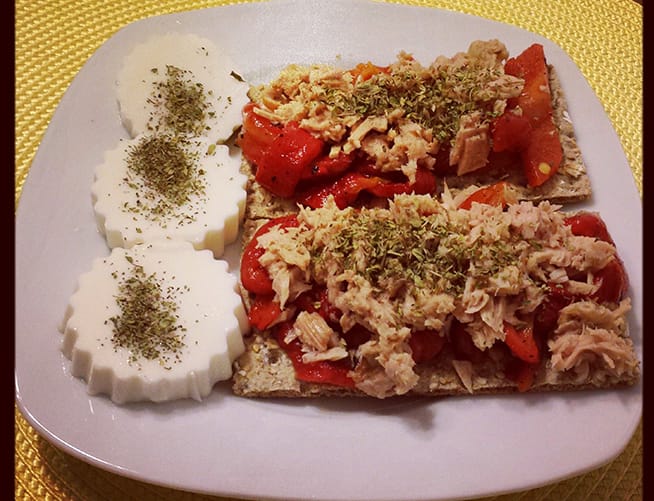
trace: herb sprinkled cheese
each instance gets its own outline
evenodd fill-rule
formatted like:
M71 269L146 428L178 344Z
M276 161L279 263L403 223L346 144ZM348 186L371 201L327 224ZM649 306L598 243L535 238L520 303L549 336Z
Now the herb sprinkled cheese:
M144 133L163 132L208 138L209 142L224 143L241 124L241 109L247 102L248 85L238 74L237 67L225 51L218 47L210 40L188 33L171 33L156 35L134 47L126 57L116 79L116 88L121 118L132 138Z
M143 192L144 198L153 202L149 209L154 219L166 215L188 202L194 196L205 194L204 170L196 166L199 160L199 153L193 149L190 142L181 137L163 134L145 136L136 144L131 146L128 151L127 162L128 174L133 174L124 180L135 189ZM128 210L140 212L147 209L143 204L144 200L139 199L136 206L130 206Z
M231 378L234 360L244 352L243 335L247 333L248 322L241 298L237 291L237 279L228 269L228 262L214 258L209 250L198 251L188 242L161 239L156 242L134 245L130 249L114 248L108 256L95 258L91 268L79 277L78 287L69 300L61 327L63 336L61 350L71 362L70 371L73 376L83 378L88 384L87 390L91 395L108 394L115 403L139 401L168 401L183 398L203 399L211 393L214 383Z
M165 80L154 83L152 94L148 101L158 109L163 108L163 115L160 119L155 113L150 118L148 125L149 130L159 130L159 120L169 130L179 134L186 134L201 135L205 130L210 128L207 124L207 118L216 116L208 99L213 91L207 91L202 83L197 81L191 71L183 69L170 65L166 65L166 71Z
M163 289L160 281L154 272L147 276L142 266L134 262L132 256L125 256L131 265L131 273L121 279L116 300L122 313L109 319L113 326L112 342L115 346L130 349L130 363L136 362L141 358L152 360L158 359L165 368L170 369L170 363L179 360L179 352L185 345L182 337L187 328L178 323L178 295L185 291L170 287Z

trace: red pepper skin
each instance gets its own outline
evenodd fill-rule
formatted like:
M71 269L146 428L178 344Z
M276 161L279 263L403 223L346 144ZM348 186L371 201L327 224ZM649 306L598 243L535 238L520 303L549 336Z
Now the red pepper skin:
M521 78L525 80L524 88L518 97L509 101L509 107L519 106L534 128L541 123L550 119L552 114L551 93L547 65L542 44L534 43L517 56L506 61L504 69L505 73Z
M599 285L598 290L591 295L591 298L601 303L608 302L617 303L626 295L629 285L628 277L622 261L617 258L613 258L603 269L594 273L594 284Z
M285 126L262 155L257 165L255 178L261 185L272 193L284 198L289 198L294 195L296 187L306 170L318 157L322 152L324 143L299 127L296 123L291 122Z
M506 207L507 205L506 191L507 187L507 182L501 181L482 188L470 194L459 206L459 208L469 210L471 207L473 202L496 206Z
M381 182L379 178L367 176L356 172L350 172L334 181L311 188L297 197L298 203L313 208L323 207L330 195L332 195L338 208L343 209L347 207L353 203L361 192L377 185Z
M514 357L505 367L505 373L508 378L516 383L517 383L517 388L519 392L523 393L532 388L536 373L537 373L540 366L538 363L534 364L527 363Z
M521 151L522 162L528 185L532 187L536 187L541 185L555 175L559 168L563 159L563 153L558 130L552 121L549 119L544 121L531 131L530 140L525 149Z
M253 300L248 315L249 324L260 330L263 330L267 328L275 322L282 312L279 302L274 301L274 295L257 295Z
M336 157L332 158L328 156L319 157L315 162L308 163L301 177L301 181L322 179L336 176L345 172L353 163L353 156L341 152Z
M425 168L418 168L416 172L416 179L414 184L407 181L403 182L390 182L380 178L380 183L366 190L377 197L386 198L392 198L396 195L413 193L418 194L427 194L434 193L437 188L437 181L434 173Z
M521 330L517 329L506 321L504 324L505 342L514 356L530 364L534 364L540 362L540 353L534 336L532 327L527 327Z
M337 386L349 388L354 388L355 384L348 374L351 369L349 359L345 359L337 361L322 361L307 363L302 362L302 354L301 343L296 339L289 343L284 342L285 335L292 326L292 322L284 322L273 326L273 334L278 343L290 358L295 370L296 379L303 382L330 384Z
M252 238L244 248L241 260L240 273L241 283L245 289L254 294L269 295L273 294L272 280L269 276L267 271L259 262L259 258L264 254L265 250L257 245L257 238L270 230L273 226L280 225L283 227L293 227L299 225L296 214L292 214L268 221L257 230Z
M533 187L540 186L556 174L563 159L563 153L558 130L554 124L552 117L553 112L547 65L542 44L534 43L517 56L506 61L504 69L507 74L523 78L525 82L520 96L509 100L505 115L509 115L518 106L522 111L522 116L529 122L531 129L528 139L519 150L525 175L529 186ZM498 148L502 148L501 139Z
M522 115L518 115L509 110L493 121L491 128L492 146L492 151L497 153L505 151L516 152L523 150L528 144L532 129L529 119Z
M545 339L551 336L553 332L556 328L560 310L577 300L577 297L569 292L565 286L560 284L550 284L548 292L544 299L535 311L533 325L533 330L535 337Z
M238 139L238 144L242 151L244 157L253 164L258 165L266 154L269 147L282 131L282 128L274 125L267 119L258 115L253 111L255 107L253 103L249 103L244 107L243 114L243 119L242 132Z
M619 302L626 294L629 286L629 282L627 273L623 263L620 258L616 256L601 270L594 273L594 283L599 285L599 289L590 297L599 302ZM573 234L579 236L585 236L595 238L615 246L615 244L604 222L597 214L591 212L583 211L566 218L564 222L570 227Z
M597 214L585 211L581 211L564 219L564 223L570 227L573 234L577 236L586 236L595 238L615 245L613 240L609 233L605 223Z
M435 358L442 350L447 340L445 336L441 336L439 332L434 330L420 330L418 331L412 331L409 341L409 345L412 351L413 360L417 363L426 362Z

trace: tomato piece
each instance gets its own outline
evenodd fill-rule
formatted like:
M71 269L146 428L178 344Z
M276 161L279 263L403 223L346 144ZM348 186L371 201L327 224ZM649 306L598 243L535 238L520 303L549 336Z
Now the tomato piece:
M292 328L292 322L284 322L273 327L273 334L280 346L287 354L291 360L295 371L296 379L300 381L315 383L331 384L337 386L350 388L354 388L355 384L348 374L351 369L349 359L345 359L337 361L322 361L305 363L301 360L303 355L301 343L296 339L289 343L285 343L284 339L288 330Z
M455 356L460 359L468 360L474 363L480 363L484 358L484 353L474 343L470 335L462 324L455 319L452 322L449 333L449 339Z
M526 148L530 138L532 127L528 118L517 114L507 109L501 116L494 120L491 127L492 151L497 153L505 151L516 152L520 151Z
M537 363L540 359L540 353L534 336L532 327L527 327L523 329L519 330L507 322L504 322L505 343L509 348L514 356L528 363Z
M336 180L325 183L309 189L299 195L296 200L302 205L314 208L323 207L330 195L334 197L337 207L343 209L352 204L363 190L374 187L383 182L381 178L368 176L355 172L350 172Z
M242 132L238 139L238 144L242 151L244 157L253 164L258 165L275 139L282 131L281 127L276 126L269 120L258 115L253 111L255 107L253 103L249 103L244 107L243 118Z
M257 295L252 302L248 315L248 319L250 324L260 330L263 330L270 326L281 315L282 311L279 303L275 301L273 295Z
M243 287L250 292L256 294L268 295L273 293L272 280L268 274L267 270L260 264L259 259L266 250L258 246L257 238L277 225L284 227L293 227L299 225L296 214L292 214L270 220L264 224L257 230L252 238L245 246L242 254L240 270L240 276Z
M508 203L506 195L506 190L508 187L507 182L501 181L481 188L470 194L459 206L459 208L469 210L471 207L473 202L490 205L506 207Z
M303 173L301 179L304 180L318 179L319 178L328 177L340 174L344 172L349 168L353 161L352 155L347 154L340 152L336 157L332 158L328 156L321 157L314 163L309 163Z
M552 114L551 92L549 84L548 70L542 44L534 43L517 56L506 61L504 69L506 73L524 79L525 83L521 94L513 100L508 101L510 107L520 106L525 117L530 121L531 125L535 127L545 121L549 121Z
M521 151L521 156L524 170L527 180L529 186L533 187L540 186L554 175L558 170L563 159L563 153L558 130L552 121L549 119L544 121L538 126L534 128L531 132L529 143L525 149Z
M593 237L598 239L615 245L614 242L609 233L606 225L599 215L591 212L583 211L565 218L564 223L570 227L573 234L577 236L584 236Z
M284 127L279 135L275 138L257 163L255 178L262 186L274 194L286 198L291 197L294 193L297 185L306 169L322 152L324 143L299 127L296 123L292 122Z
M442 350L446 342L446 337L440 335L439 331L433 330L420 330L416 331L412 331L409 340L409 345L412 351L413 360L417 363L425 362L430 360L437 356Z
M627 292L629 284L627 275L623 264L618 258L614 258L601 270L594 274L594 284L599 284L599 288L590 297L599 302L619 302Z

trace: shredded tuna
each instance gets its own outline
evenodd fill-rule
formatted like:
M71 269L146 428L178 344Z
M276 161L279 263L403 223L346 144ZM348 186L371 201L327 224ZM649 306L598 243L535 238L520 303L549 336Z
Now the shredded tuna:
M577 375L577 379L582 381L588 378L592 368L594 377L600 379L609 375L619 376L627 372L635 371L638 365L631 339L624 336L625 328L625 315L631 308L630 299L625 299L614 310L590 301L574 303L564 308L559 317L558 327L555 332L556 337L547 343L552 354L551 363L554 369L560 371L573 370Z
M310 313L303 311L298 314L293 327L297 336L303 344L316 351L324 351L328 348L336 333L318 313Z
M446 195L443 203L429 196L399 195L392 200L388 208L338 209L332 198L320 209L302 208L298 215L299 227L276 232L258 241L266 250L260 261L272 277L277 300L285 306L300 292L316 284L326 287L328 302L340 311L340 328L345 333L358 324L373 333L371 339L349 354L356 362L353 377L358 388L371 395L385 396L407 392L417 380L407 339L412 330L432 329L446 333L453 317L464 324L477 348L486 352L504 340L504 322L519 325L532 317L545 297L550 283L565 284L570 292L587 293L594 291L593 274L615 255L615 247L592 239L574 237L555 207L546 202L536 205L526 201L509 206L508 210L476 203L470 210L458 209L454 200ZM577 301L562 310L552 344L556 370L582 371L592 357L594 366L601 360L611 372L630 365L634 360L620 361L621 354L628 354L627 340L622 348L611 348L606 344L614 338L619 340L626 329L625 315L629 308L628 301L613 310L589 301ZM303 343L307 360L343 358L348 352L337 334L316 314L300 314L293 330ZM600 342L587 344L577 352L569 352L573 336L590 335L597 341L600 331L610 333ZM601 355L592 346L600 346Z
M489 123L492 118L503 112L508 99L519 96L525 80L504 73L502 62L509 56L506 48L499 40L474 41L467 52L456 53L452 58L440 57L425 67L409 54L401 51L394 62L384 71L365 80L355 79L354 72L327 65L290 65L270 84L252 88L248 96L257 106L254 111L275 123L286 124L293 121L317 137L330 142L346 153L362 150L374 158L378 168L384 172L402 171L413 183L417 167L433 168L440 146L455 141L451 162L458 165L459 174L481 168L486 163L490 150Z
M479 169L483 167L487 164L491 146L489 131L489 124L484 122L480 113L474 113L462 116L459 122L459 129L455 137L454 144L450 152L449 161L450 165L457 165L457 175L463 175Z

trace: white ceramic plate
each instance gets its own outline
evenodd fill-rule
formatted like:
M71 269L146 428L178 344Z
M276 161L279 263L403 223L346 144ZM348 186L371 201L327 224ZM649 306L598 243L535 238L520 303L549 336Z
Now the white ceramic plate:
M228 6L145 19L120 30L89 59L64 95L40 146L23 189L16 220L16 391L18 406L35 429L68 453L112 472L160 485L223 496L296 499L389 500L452 499L496 494L535 487L594 469L616 457L627 444L641 418L641 385L628 390L565 394L438 399L267 401L233 397L227 384L220 384L205 402L183 401L161 405L143 404L118 407L104 397L87 397L84 381L71 377L69 363L59 351L60 335L57 328L79 275L89 269L93 259L109 252L94 223L90 194L94 168L125 133L121 125L113 85L121 61L134 45L154 33L178 30L208 37L227 50L251 84L267 80L288 63L339 62L347 66L367 60L387 65L402 48L426 64L439 54L451 55L466 48L473 39L500 38L515 55L535 41L543 44L548 59L559 72L592 181L594 198L584 205L602 212L631 277L632 312L629 317L632 336L642 361L642 204L620 143L600 103L574 63L558 46L539 36L508 25L442 10L358 1L286 1ZM226 254L235 269L239 249L232 245Z

